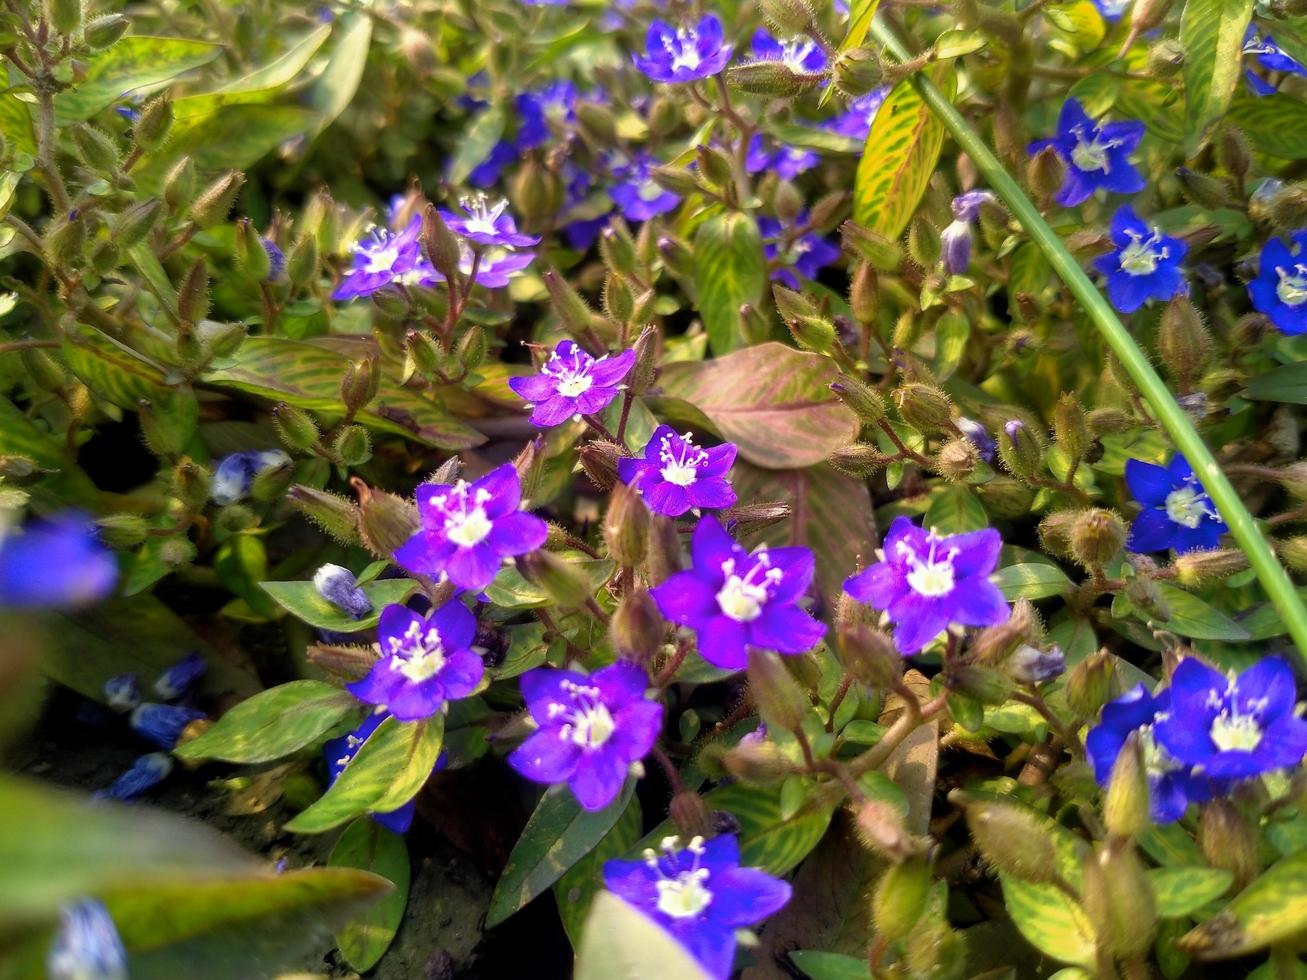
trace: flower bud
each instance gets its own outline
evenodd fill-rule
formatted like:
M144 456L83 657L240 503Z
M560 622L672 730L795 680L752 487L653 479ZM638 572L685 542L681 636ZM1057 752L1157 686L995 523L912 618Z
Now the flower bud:
M856 819L855 830L860 840L872 851L892 861L904 861L917 852L918 847L904 822L904 818L899 808L889 801L881 799L870 799L859 808Z
M646 327L637 339L634 345L636 355L634 364L627 378L628 391L635 395L646 394L652 387L656 376L658 349L658 335L656 330L651 327ZM645 298L653 291L651 290L639 299L638 304L643 305ZM645 318L637 316L637 322Z
M120 164L120 154L116 142L104 132L88 124L79 124L71 128L72 140L78 157L87 168L100 174L113 175L118 172Z
M1225 182L1209 175L1198 173L1186 167L1181 167L1176 170L1175 174L1183 194L1191 202L1205 208L1217 208L1230 206L1233 201L1233 196L1229 187Z
M819 74L797 73L781 61L765 60L752 60L729 67L726 71L726 80L732 86L750 94L783 98L793 97L816 87L822 78Z
M286 258L287 277L292 284L301 288L309 285L316 276L318 269L318 253L316 239L310 235L301 235L291 246Z
M1003 622L979 631L971 642L969 649L970 659L979 664L994 666L1001 664L1022 644L1038 644L1041 640L1042 629L1037 614L1029 600L1022 599L1014 602L1010 616Z
M313 577L313 584L319 595L339 608L355 620L361 619L373 611L373 604L367 595L359 586L354 574L342 566L328 563L318 568Z
M320 432L314 419L307 411L281 402L273 409L273 424L283 442L291 449L302 452L309 452L316 446L320 437Z
M962 275L969 269L972 247L972 232L970 222L956 220L946 226L939 236L941 253L946 271L952 275Z
M1066 166L1052 146L1046 146L1031 157L1027 165L1026 176L1028 186L1042 209L1047 209L1065 180L1066 174Z
M1149 50L1146 65L1147 73L1158 79L1168 78L1179 72L1183 67L1185 59L1184 49L1177 39L1165 38L1153 45Z
M163 202L155 197L133 205L112 219L109 228L110 239L120 249L128 249L144 240L155 227L163 209Z
M640 663L649 663L661 648L667 632L667 626L662 618L654 601L646 590L634 590L623 597L613 614L610 625L610 633L615 648L622 657Z
M590 581L576 566L553 552L538 550L516 558L518 567L524 578L540 588L561 606L571 608L579 607L592 598Z
M951 668L945 677L950 689L958 691L982 704L993 705L1003 704L1011 694L1014 688L1013 680L1006 674L996 669L973 664L963 664Z
M615 145L617 141L617 125L614 113L606 106L593 102L584 101L577 104L576 113L578 125L583 135L594 144L600 147Z
M578 451L578 457L581 466L594 485L601 491L606 491L612 488L617 481L617 460L626 455L622 447L606 440L596 439L585 443Z
M619 482L613 486L608 509L603 526L603 533L610 555L619 565L633 567L642 563L645 557L650 514L637 491Z
M926 436L950 431L952 427L951 403L944 391L934 386L916 382L908 382L899 386L893 396L903 421Z
M183 156L169 170L164 179L163 196L166 203L173 209L181 210L187 207L194 197L196 188L196 167L191 157Z
M1307 535L1290 538L1276 542L1276 551L1281 560L1293 571L1301 573L1307 573Z
M1123 746L1112 768L1103 806L1104 820L1109 833L1122 838L1131 838L1147 829L1151 825L1150 808L1150 793L1147 776L1137 735L1131 734Z
M590 330L593 314L591 308L574 288L553 269L549 269L542 275L554 309L566 329L578 341Z
M1049 883L1056 878L1057 859L1049 831L1041 819L1023 807L989 800L967 801L965 809L967 823L974 841L983 858L998 871L1034 883Z
M996 476L976 488L984 502L985 509L991 517L998 519L1025 517L1029 515L1035 493L1028 487L1016 480L1003 476Z
M652 515L650 520L646 562L646 578L650 586L655 586L660 584L681 568L681 549L679 537L674 521L662 515Z
M908 251L913 260L924 269L933 269L942 256L942 245L940 233L933 223L922 216L918 216L910 222L908 233Z
M1070 557L1072 553L1072 546L1071 542L1073 529L1079 517L1079 511L1063 510L1049 513L1041 521L1038 527L1038 534L1041 546L1048 553L1062 558Z
M1190 587L1216 580L1221 580L1244 570L1248 567L1249 563L1245 554L1241 551L1230 549L1217 549L1213 550L1189 552L1177 555L1173 563L1178 575L1178 580L1181 585Z
M43 249L50 264L58 268L72 267L80 264L85 246L87 232L85 219L75 210L64 220L53 221L45 236Z
M803 719L810 707L810 701L790 672L777 654L755 649L749 651L748 674L750 690L764 722L771 726L789 731L795 731L801 728Z
M558 176L539 158L531 155L523 164L509 182L509 197L516 212L531 226L538 226L557 215L563 201L563 186Z
M874 325L877 321L880 308L879 283L875 270L866 261L858 262L852 277L849 292L850 309L858 323L867 326Z
M66 37L74 37L82 27L83 19L83 0L44 0L43 4L45 17L53 29Z
M946 443L937 454L934 461L934 467L940 475L952 482L958 482L964 480L974 472L980 458L979 452L973 442L965 438L956 438Z
M881 272L895 272L902 262L903 252L898 243L849 219L840 226L842 242L845 250L859 256L874 269Z
M1056 441L1073 461L1083 459L1093 441L1082 405L1077 397L1065 392L1059 399L1053 410L1053 430Z
M864 622L841 622L836 632L836 644L840 662L846 671L855 681L872 690L887 690L896 687L901 681L904 668L904 660L895 649L889 635Z
M765 22L778 35L789 37L804 34L813 24L813 10L805 0L759 0L759 7Z
M1215 142L1215 153L1218 163L1242 185L1249 173L1252 162L1251 148L1245 135L1228 117L1219 130Z
M1277 477L1278 482L1291 496L1299 500L1307 500L1307 461L1301 461L1292 464L1282 469Z
M358 466L367 462L372 456L370 437L366 429L358 424L351 424L342 427L336 434L332 442L332 455L344 466Z
M1003 668L1013 680L1020 684L1042 684L1059 676L1065 671L1065 657L1060 647L1054 645L1046 651L1028 644L1022 644L1004 661Z
M932 880L925 856L915 855L890 866L878 880L872 899L872 919L877 935L891 942L901 942L908 938L925 912Z
M61 364L43 349L34 347L20 349L20 358L29 377L41 390L54 393L62 390L67 380L67 376Z
M885 414L885 405L882 396L876 391L862 382L849 376L842 376L829 384L831 391L860 418L863 424L875 425L883 419Z
M859 47L842 52L834 61L834 81L839 92L849 98L859 98L884 84L885 70L879 55L873 48Z
M1123 958L1140 957L1150 949L1157 924L1157 912L1155 895L1133 846L1129 844L1120 846L1108 842L1086 856L1081 890L1084 909L1101 941L1117 956Z
M1260 869L1258 832L1256 827L1231 800L1220 797L1202 805L1198 828L1198 843L1208 864L1214 867L1229 871L1235 878L1233 889L1236 893L1255 878Z
M306 651L306 656L309 661L329 675L347 682L359 680L367 675L379 657L375 648L360 646L341 646L326 644L311 644Z
M165 93L147 102L132 127L132 136L135 143L142 151L148 152L158 149L166 140L174 118L171 97Z
M356 478L351 481L359 498L358 508L359 512L358 527L363 544L379 557L389 560L397 549L409 540L420 527L416 507L409 502L395 495L373 489Z
M206 262L201 257L189 268L178 288L177 297L177 315L183 322L194 325L207 316L210 308L210 288Z
M1180 383L1182 388L1188 389L1196 377L1200 374L1212 351L1212 339L1198 312L1185 296L1177 296L1169 302L1160 319L1157 341L1159 354L1163 363Z
M251 279L261 282L268 278L272 268L271 257L262 237L247 217L237 222L235 244L236 257L242 271Z
M736 505L720 513L727 528L740 537L746 537L789 519L792 512L791 506L785 502L768 502L764 501Z
M374 359L361 359L350 364L340 384L340 397L351 416L361 410L376 396L380 381L380 372Z
M1088 569L1100 569L1111 561L1119 553L1125 542L1126 528L1120 517L1113 511L1101 508L1090 508L1077 515L1071 527L1070 542L1071 553L1075 560Z
M225 221L233 206L245 179L241 171L229 170L218 178L195 199L190 208L190 217L196 226L202 229L208 229Z
M864 443L852 443L833 452L826 460L830 465L841 472L858 477L867 477L876 473L888 463L888 457L875 447Z
M793 768L779 747L769 741L743 741L728 750L722 759L722 763L727 773L747 784L762 787L773 785L791 774Z
M87 46L94 51L102 51L117 43L126 33L130 26L130 20L119 12L96 17L86 23L83 34Z
M1111 697L1115 671L1108 652L1103 648L1078 663L1066 678L1066 697L1068 705L1079 719L1094 718Z
M1037 436L1032 428L1019 419L1013 419L1006 422L998 439L998 453L1004 465L1016 477L1028 480L1035 478L1042 467L1043 449L1042 440Z

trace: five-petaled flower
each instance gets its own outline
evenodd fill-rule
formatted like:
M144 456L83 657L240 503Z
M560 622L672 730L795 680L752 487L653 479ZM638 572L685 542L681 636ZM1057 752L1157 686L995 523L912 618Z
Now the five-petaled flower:
M385 710L378 710L369 714L353 731L325 743L323 749L328 771L328 783L333 784L357 754L363 744L391 714ZM410 828L416 805L410 801L393 810L371 814L371 819L378 824L396 833L403 834ZM448 760L442 752L433 767L433 772L442 769Z
M1140 554L1173 549L1177 552L1213 549L1228 528L1185 458L1177 453L1166 467L1134 459L1127 461L1124 476L1133 496L1144 508L1133 521L1127 542L1127 549Z
M1165 300L1188 293L1188 286L1180 267L1188 249L1186 243L1144 223L1127 204L1116 211L1111 221L1110 234L1115 250L1096 259L1094 267L1107 277L1107 293L1113 305L1122 313L1131 313L1139 309L1148 299Z
M616 182L609 189L609 195L622 214L631 221L644 221L675 209L681 200L680 196L659 185L652 177L652 169L658 163L651 154L642 151L633 155L627 162L617 164L613 169L613 176Z
M634 56L636 68L655 81L666 83L681 83L697 81L718 74L725 66L732 55L732 45L725 42L721 21L715 15L709 14L700 19L694 27L682 26L674 28L662 20L654 20L648 28L645 56Z
M511 389L529 402L532 409L531 422L540 427L552 427L575 417L595 414L608 406L622 389L622 382L634 364L635 354L632 349L613 356L593 357L571 340L564 340L557 345L538 375L511 378L508 383Z
M1100 123L1089 117L1076 99L1068 99L1062 107L1055 137L1033 141L1029 148L1032 155L1050 146L1066 165L1066 179L1054 199L1061 205L1069 207L1080 204L1100 189L1123 194L1134 193L1144 189L1147 183L1128 158L1144 135L1145 129L1143 123L1131 120Z
M823 636L826 628L797 604L809 588L815 570L812 552L802 547L761 548L751 553L734 541L714 518L706 516L697 523L691 543L692 569L677 573L650 591L664 616L673 622L696 631L700 656L722 669L737 670L746 666L748 646L793 655L810 650Z
M471 242L483 245L513 248L532 246L541 242L539 237L519 233L514 218L507 212L508 200L490 201L485 194L479 193L459 199L459 203L464 213L460 214L445 210L439 212L451 231Z
M670 837L661 841L661 853L647 848L641 861L610 860L604 865L604 881L608 890L667 930L700 964L709 976L723 980L731 975L737 930L757 925L788 903L792 891L786 882L756 868L740 866L738 839L731 835L721 835L708 840L694 836L683 849L678 838Z
M1289 335L1298 335L1307 332L1307 229L1291 234L1291 247L1279 238L1270 239L1262 249L1259 264L1259 275L1247 285L1254 307L1269 318L1280 331Z
M767 141L761 134L756 134L750 141L746 158L746 170L751 174L767 171L773 172L783 180L792 180L800 174L817 166L820 162L820 155L813 151L781 144L772 152Z
M1250 24L1246 31L1242 51L1245 55L1253 55L1258 63L1268 70L1300 75L1307 75L1307 68L1286 53L1274 40L1271 34L1261 31L1254 25Z
M996 586L989 579L999 558L1002 541L996 529L986 529L942 537L913 523L909 518L900 515L891 525L884 542L883 559L845 581L844 590L855 599L886 612L895 626L894 643L901 654L916 654L940 633L955 624L972 627L988 627L1006 621L1011 610Z
M736 495L725 476L735 461L736 447L730 443L708 449L693 443L692 433L677 434L670 426L661 425L653 433L645 447L643 458L622 457L617 464L619 478L641 494L649 510L672 517L678 517L690 510L726 508L736 504Z
M453 485L423 484L417 488L416 495L421 528L393 554L397 563L412 573L432 576L443 574L459 588L480 592L493 580L504 558L532 552L544 544L549 530L544 520L519 510L521 498L520 477L513 465L507 462L473 483L460 480Z
M645 697L650 681L644 669L628 661L618 661L589 675L546 667L527 672L519 679L522 692L537 730L509 755L509 764L527 779L548 784L567 782L582 808L592 811L605 807L618 796L632 766L651 750L659 734L663 716L663 704Z
M551 83L538 90L522 93L516 96L515 106L519 115L519 125L514 142L520 152L546 144L551 136L551 124L562 126L575 122L578 93L574 84L566 80L560 80Z
M398 232L375 226L368 236L353 245L353 263L331 296L336 300L346 300L369 295L397 281L402 281L404 276L417 268L422 260L419 238L421 229L421 215L415 214L404 229Z
M1217 789L1213 781L1172 757L1158 742L1155 732L1156 723L1170 712L1172 694L1166 689L1153 696L1140 684L1103 708L1099 724L1090 730L1085 741L1087 755L1097 782L1104 787L1108 785L1115 762L1130 736L1134 735L1140 751L1149 789L1151 815L1157 823L1169 823L1178 820L1191 802L1201 803L1209 800Z
M795 233L794 229L808 225L808 212L804 210L795 215L793 228L788 229L777 219L763 217L758 220L758 227L764 243L764 256L774 265L769 278L795 290L802 288L796 273L810 279L815 279L822 269L838 260L842 254L840 248L816 232Z
M365 703L385 707L400 721L414 721L427 718L442 710L446 703L469 696L482 680L484 665L480 657L470 649L476 633L476 621L470 611L455 598L428 615L422 616L399 604L388 605L382 612L378 626L379 658L364 679L347 684L347 689Z
M1296 685L1291 667L1280 657L1267 657L1233 678L1215 670L1192 656L1179 662L1170 683L1170 710L1156 721L1155 734L1158 741L1178 762L1196 767L1211 778L1238 780L1254 777L1272 770L1298 767L1307 751L1307 722L1295 715Z

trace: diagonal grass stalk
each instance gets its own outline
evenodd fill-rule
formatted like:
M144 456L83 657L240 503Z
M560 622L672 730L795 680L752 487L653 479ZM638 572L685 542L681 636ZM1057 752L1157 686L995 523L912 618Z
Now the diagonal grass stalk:
M920 72L909 79L926 104L936 113L960 148L967 153L987 182L1043 252L1048 261L1079 302L1139 390L1179 451L1187 458L1253 568L1296 645L1300 667L1307 652L1307 609L1270 545L1204 441L1114 311L1012 176L948 98ZM880 16L875 17L870 32L896 61L909 60L911 53Z

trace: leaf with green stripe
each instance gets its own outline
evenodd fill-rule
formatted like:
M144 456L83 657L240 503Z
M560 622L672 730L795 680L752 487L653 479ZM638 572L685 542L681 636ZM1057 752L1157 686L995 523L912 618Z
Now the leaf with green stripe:
M343 958L355 971L366 972L375 966L390 946L402 921L407 904L411 878L411 870L407 847L403 837L367 818L358 818L343 832L328 858L328 867L352 868L378 875L391 883L395 888L369 907L363 914L347 923L336 932L336 942Z
M607 860L620 858L632 848L640 838L643 817L638 799L633 796L628 802L617 822L593 850L566 872L553 886L559 914L565 930L574 946L579 943L585 920L596 894L603 889L602 869Z
M1225 894L1233 881L1232 873L1224 870L1207 867L1174 867L1148 869L1147 875L1156 898L1158 914L1165 918L1176 918L1190 915Z
M91 328L81 328L75 335L68 336L61 349L66 366L97 395L125 410L136 411L141 401L164 403L167 399L168 389L164 387L164 370L130 348Z
M1214 126L1226 115L1242 72L1242 49L1244 36L1251 18L1252 0L1186 0L1181 20L1180 42L1184 52L1186 155L1192 159L1207 144Z
M597 897L586 920L583 934L577 953L573 980L696 980L709 980L709 976L685 947L649 916L608 892L602 892Z
M1062 594L1070 590L1073 584L1065 573L1055 566L1043 563L1023 563L999 569L992 578L1008 602L1023 598L1034 600Z
M1000 874L1006 912L1026 939L1040 951L1060 962L1088 968L1093 966L1095 958L1095 931L1083 908L1055 886L1028 882L1005 874Z
M945 128L923 101L907 78L894 87L876 114L856 173L854 191L854 218L860 224L893 240L903 233L924 194L935 168L944 139ZM956 75L952 65L940 65L931 70L932 78L948 98L952 98L956 85Z
M133 94L148 94L170 79L208 63L222 53L222 45L187 39L167 37L134 36L124 38L110 47L91 56L79 81L55 97L56 119L61 123L88 119L114 102Z
M1307 104L1294 96L1282 93L1273 93L1262 97L1241 94L1234 99L1231 116L1256 150L1271 156L1294 160L1307 157Z
M712 215L700 225L694 237L695 272L694 276L699 309L713 354L721 355L737 349L744 345L740 307L744 304L759 305L767 279L767 265L757 224L751 216L742 212L730 211Z
M379 813L388 813L405 805L415 797L434 771L442 749L445 719L443 714L435 714L429 718L415 723L416 730L400 772L394 776L383 794L371 804L370 810Z
M173 751L179 758L194 760L212 759L245 764L263 763L281 758L312 744L358 710L358 701L346 691L321 681L304 679L289 682L258 693L230 709L212 726L195 738L181 744Z
M1177 944L1183 951L1201 960L1219 960L1243 956L1284 942L1297 949L1307 931L1307 851L1301 851L1275 863L1231 901L1221 913L1200 925L1180 939Z
M391 716L383 721L367 739L337 779L322 797L286 824L286 830L297 833L322 833L364 813L377 809L378 801L399 795L391 792L391 787L401 780L407 787L416 780L411 771L411 764L427 755L432 736L428 722L401 722ZM418 789L432 771L429 766L417 784ZM395 809L407 800L402 800L389 807Z

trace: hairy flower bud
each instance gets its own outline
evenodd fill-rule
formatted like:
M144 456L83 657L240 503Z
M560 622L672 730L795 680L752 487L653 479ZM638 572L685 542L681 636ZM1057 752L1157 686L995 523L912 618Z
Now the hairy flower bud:
M747 784L763 787L775 784L791 773L792 767L780 748L773 743L765 740L741 742L727 751L721 760L726 772Z
M169 206L179 211L189 206L194 197L196 188L196 170L194 162L190 156L184 156L172 166L164 177L163 190L163 198Z
M387 559L419 529L419 521L416 507L411 503L395 495L373 489L356 478L351 481L359 498L359 513L358 526L363 544L379 557Z
M1132 734L1121 749L1113 766L1103 805L1104 821L1109 832L1118 837L1129 838L1143 832L1151 824L1150 811L1150 795L1147 774L1137 736Z
M814 23L813 11L807 0L759 0L759 7L765 22L778 34L784 36L794 36L804 34Z
M236 256L241 268L251 279L261 282L268 278L271 271L271 257L264 240L248 218L242 218L237 224L235 247Z
M885 405L882 396L876 391L862 382L850 376L841 376L829 384L831 391L860 418L863 424L874 425L883 419L885 414Z
M155 197L134 204L113 218L110 224L110 239L120 249L128 249L144 240L154 228L163 210L163 202Z
M366 676L379 657L375 649L362 646L341 646L325 644L313 644L306 649L306 656L309 661L329 675L347 681L357 681Z
M894 393L893 397L901 416L906 423L923 434L931 435L952 430L951 402L944 391L934 386L917 382L908 382L899 386Z
M115 140L98 128L85 124L80 124L71 128L72 140L79 159L91 170L101 174L109 175L116 174L120 165L120 154Z
M877 52L873 48L860 47L841 52L834 61L834 80L839 92L849 98L857 98L866 94L881 86L885 78L885 68Z
M1029 425L1019 419L1012 419L1005 423L997 441L999 456L1005 466L1014 476L1026 480L1033 480L1042 468L1043 452L1042 440Z
M1120 517L1113 511L1101 508L1090 508L1079 513L1072 524L1070 536L1070 551L1075 560L1088 569L1100 569L1114 558L1119 553L1125 542L1126 528Z
M830 465L841 472L858 477L868 477L882 469L888 462L888 457L878 449L865 443L853 443L834 451L826 460Z
M341 427L332 441L332 454L344 466L358 466L367 462L372 456L370 437L366 429L360 425L352 424Z
M1014 686L1013 680L1006 674L999 670L974 664L962 664L949 669L946 676L946 681L950 688L963 694L983 704L992 705L999 705L1004 703L1012 693Z
M1163 313L1159 324L1157 340L1159 354L1163 363L1178 381L1183 389L1188 390L1196 377L1200 374L1212 351L1212 338L1201 317L1187 297L1177 296L1169 302Z
M1053 408L1053 436L1071 460L1080 460L1084 457L1092 442L1092 437L1080 399L1069 393L1064 393Z
M1125 595L1138 613L1150 620L1166 622L1171 617L1170 609L1157 584L1151 577L1140 575L1131 579L1126 588Z
M1178 580L1182 586L1190 587L1216 580L1222 580L1246 569L1249 564L1247 557L1242 551L1230 549L1216 549L1214 550L1187 552L1176 556L1173 565L1178 574Z
M989 800L967 801L965 808L967 824L977 848L985 860L998 871L1035 883L1048 883L1056 878L1057 859L1049 832L1038 817L1023 807Z
M130 20L122 13L110 13L93 18L84 25L83 37L88 47L94 51L102 51L117 43L126 33L130 26ZM63 0L69 4L75 0Z
M1259 855L1259 834L1256 825L1244 815L1233 801L1219 797L1202 805L1198 828L1198 843L1209 865L1231 872L1235 878L1234 891L1238 892L1256 876L1261 866Z
M148 152L158 149L165 142L173 122L173 108L171 98L168 94L162 94L146 103L132 127L132 136L135 143L141 150Z
M1139 957L1150 949L1157 924L1156 899L1150 882L1132 844L1108 842L1086 856L1083 873L1082 896L1084 910L1107 948L1119 957L1128 958Z
M933 269L940 260L942 253L942 244L940 231L934 224L923 216L919 215L910 222L908 233L908 251L913 260L924 269Z
M1078 663L1066 678L1066 697L1068 705L1079 719L1094 718L1111 697L1115 673L1110 656L1105 649L1101 649Z
M798 730L802 725L803 719L810 707L809 699L782 660L777 654L751 648L749 652L748 673L750 689L755 703L764 722L771 726L790 731Z
M619 565L633 567L642 563L645 556L650 515L639 494L625 484L619 482L613 486L608 509L603 523L603 533L609 554Z
M46 234L43 244L45 254L51 265L57 268L70 268L80 264L85 246L87 234L86 221L80 213L73 211L63 220L53 221Z
M610 625L610 632L614 646L621 656L640 663L649 663L658 652L666 635L667 627L659 612L656 604L646 590L636 590L624 596L613 613Z
M877 321L880 309L879 283L877 274L870 264L862 260L856 267L850 282L849 299L850 309L858 323L868 327Z
M590 329L593 313L590 307L575 289L555 270L549 269L542 275L554 309L564 326L574 339L580 340Z
M538 550L517 557L516 562L524 578L540 588L561 606L572 608L580 606L592 597L590 582L583 572L573 564L555 553L544 550Z
M361 359L350 363L340 385L340 397L351 415L357 413L376 397L380 382L380 371L374 359Z
M1046 146L1031 157L1027 165L1026 176L1028 186L1042 209L1046 209L1050 206L1054 196L1064 183L1066 175L1066 166L1052 146Z
M918 924L925 911L932 880L925 856L915 855L903 861L892 865L883 873L875 887L872 899L872 919L877 934L892 942L905 941Z
M729 84L747 93L765 96L785 98L794 97L807 90L815 88L819 83L821 76L807 73L797 73L781 61L765 60L753 60L730 67L726 70L726 78Z
M578 451L578 457L581 466L591 481L599 490L604 491L611 489L617 481L617 461L626 454L622 447L606 440L597 440L586 442Z
M1164 38L1150 47L1146 64L1147 73L1158 79L1171 77L1182 69L1185 61L1185 53L1183 47L1176 38Z
M245 179L244 173L234 170L230 170L220 176L195 199L190 208L190 216L195 225L202 229L208 229L225 221L233 206Z
M184 323L196 324L207 316L210 306L210 292L207 265L204 259L200 258L189 268L177 291L177 314Z
M1010 616L1001 623L981 630L970 643L969 650L970 659L979 664L994 666L1003 663L1021 644L1036 644L1040 642L1042 631L1038 616L1029 600L1022 599L1014 603Z
M953 482L962 481L973 473L979 461L979 452L975 444L966 438L955 438L946 443L937 454L933 465L940 475Z
M1186 167L1179 167L1175 173L1181 191L1188 200L1202 207L1209 208L1228 207L1233 201L1233 195L1230 188L1224 181L1206 174L1200 174Z
M144 517L136 514L121 513L106 516L97 520L98 536L107 545L116 550L127 550L139 546L147 537L148 525Z
M845 250L859 256L874 269L881 272L895 272L903 261L903 252L898 243L849 219L840 226L842 242Z
M856 819L855 830L859 838L868 848L890 860L898 862L908 859L918 851L918 846L905 824L901 811L892 803L883 799L869 799L859 808Z

